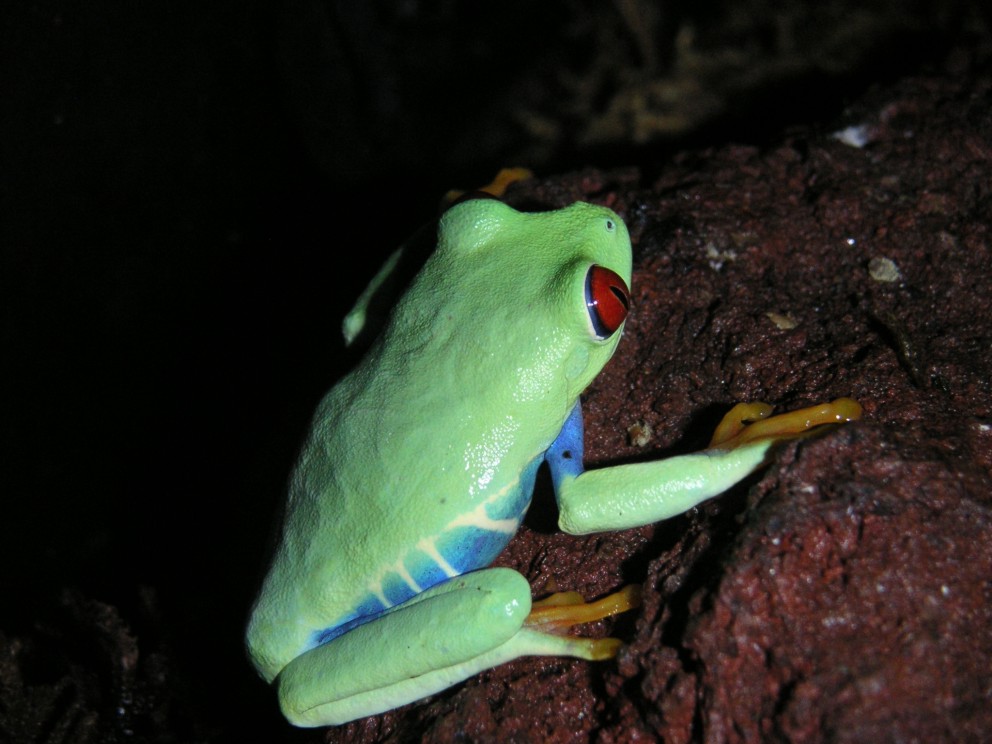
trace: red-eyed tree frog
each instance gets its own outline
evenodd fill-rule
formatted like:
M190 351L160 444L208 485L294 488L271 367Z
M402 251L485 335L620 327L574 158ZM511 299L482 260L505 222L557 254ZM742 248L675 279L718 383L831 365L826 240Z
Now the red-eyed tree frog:
M549 465L564 531L576 534L623 529L673 517L724 491L765 463L772 442L820 424L856 419L861 409L848 399L746 425L741 421L767 416L768 406L737 408L728 415L708 450L671 459L584 471L580 396L616 349L630 305L631 244L624 222L611 210L584 202L546 213L522 213L493 198L458 203L440 218L436 249L393 310L386 326L360 363L320 403L290 481L282 531L271 566L253 608L245 639L250 657L263 679L276 684L283 713L296 726L333 725L388 710L443 690L479 672L524 655L564 655L596 660L616 654L616 639L584 639L545 631L601 617L633 605L629 592L592 605L567 594L532 608L530 585L521 574L506 568L487 568L515 533L529 506L538 467ZM354 327L362 325L361 307L352 317Z

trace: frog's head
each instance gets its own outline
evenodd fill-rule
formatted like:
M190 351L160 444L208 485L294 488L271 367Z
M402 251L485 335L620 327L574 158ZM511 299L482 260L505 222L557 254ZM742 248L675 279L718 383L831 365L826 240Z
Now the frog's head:
M467 201L450 209L440 221L436 276L444 278L444 307L461 320L458 342L479 348L480 368L494 363L518 399L564 394L572 402L606 364L617 346L629 307L629 287L631 276L631 244L624 222L608 208L580 202L555 212L521 213L495 199Z

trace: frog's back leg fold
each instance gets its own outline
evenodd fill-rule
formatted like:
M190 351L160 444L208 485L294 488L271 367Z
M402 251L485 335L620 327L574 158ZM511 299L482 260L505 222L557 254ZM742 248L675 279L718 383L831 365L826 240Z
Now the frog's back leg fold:
M525 655L563 655L590 658L590 644L584 639L551 635L523 626L531 610L530 587L525 578L511 569L495 568L460 576L428 590L386 614L296 658L278 676L278 691L283 713L296 726L336 725L403 705L435 693L487 669Z

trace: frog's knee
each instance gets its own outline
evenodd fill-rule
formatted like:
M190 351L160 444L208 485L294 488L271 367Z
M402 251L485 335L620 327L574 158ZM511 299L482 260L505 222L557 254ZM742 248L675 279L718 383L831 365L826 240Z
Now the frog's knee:
M452 580L464 603L458 606L473 607L480 616L476 620L483 621L488 628L504 627L508 632L520 627L531 611L531 592L529 582L517 571L507 568L493 568L471 573Z

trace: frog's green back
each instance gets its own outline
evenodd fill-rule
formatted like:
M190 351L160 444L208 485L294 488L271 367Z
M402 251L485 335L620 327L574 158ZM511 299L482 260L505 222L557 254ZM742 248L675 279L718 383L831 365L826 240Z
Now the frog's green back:
M438 247L393 312L385 330L356 369L323 399L292 478L282 541L256 607L248 637L257 665L270 677L306 646L316 644L449 576L487 564L512 536L529 502L534 473L581 392L611 356L620 335L597 339L590 326L584 287L590 264L604 265L630 283L630 244L623 224L611 211L583 203L551 213L521 214L499 202L490 200L458 204L441 219Z

